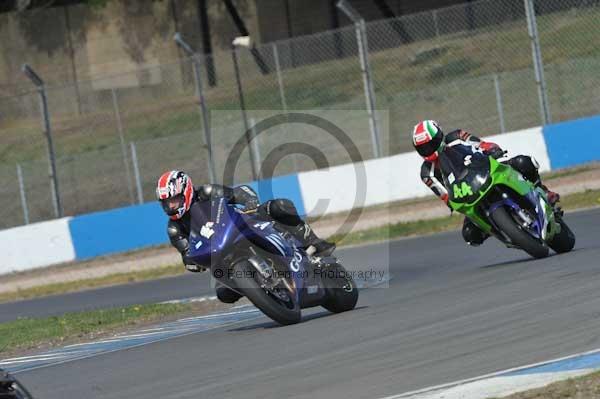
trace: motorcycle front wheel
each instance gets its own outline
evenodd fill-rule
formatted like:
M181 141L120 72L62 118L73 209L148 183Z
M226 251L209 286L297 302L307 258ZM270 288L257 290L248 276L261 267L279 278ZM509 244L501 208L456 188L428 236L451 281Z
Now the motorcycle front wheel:
M505 208L500 207L491 214L491 217L496 224L498 228L510 238L511 242L522 249L530 255L538 259L547 257L549 254L549 247L537 239L528 232L522 228Z
M247 261L240 261L233 266L236 278L236 283L239 288L250 301L267 316L278 323L284 325L288 325L295 324L301 321L301 311L299 305L293 302L291 296L288 301L283 301L271 294L261 287L257 279L258 278L256 269Z

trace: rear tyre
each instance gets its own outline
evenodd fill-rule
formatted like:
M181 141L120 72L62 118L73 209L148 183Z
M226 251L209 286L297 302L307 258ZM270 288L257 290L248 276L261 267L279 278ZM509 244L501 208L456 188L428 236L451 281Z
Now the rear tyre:
M563 253L570 252L574 247L576 240L574 233L570 229L567 225L562 219L563 218L558 218L558 221L561 227L560 233L556 234L553 238L549 245L555 252L559 253Z
M285 325L295 324L301 321L301 312L298 304L294 304L290 307L271 296L262 288L254 278L257 272L246 260L235 264L233 268L236 276L236 283L240 289L251 302L268 317L280 324Z
M359 293L356 285L351 276L342 265L336 264L327 267L324 274L323 283L327 293L327 298L322 306L326 309L334 313L340 313L354 309L358 300Z
M491 214L491 217L498 227L503 232L511 239L512 243L516 245L532 256L539 259L547 257L549 253L549 247L544 244L521 228L508 212L505 208L500 207Z

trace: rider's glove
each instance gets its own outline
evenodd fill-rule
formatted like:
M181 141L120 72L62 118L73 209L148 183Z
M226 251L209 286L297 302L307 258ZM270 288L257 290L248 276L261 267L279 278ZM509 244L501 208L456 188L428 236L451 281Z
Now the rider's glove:
M492 152L488 154L490 156L495 159L499 159L504 157L507 153L507 151L497 148Z
M257 194L250 186L244 185L233 188L233 197L234 203L239 204L244 206L244 210L247 211L255 210L259 205L259 200Z
M254 210L259 207L259 202L257 197L250 197L246 199L245 204L245 209L246 211L250 210Z
M505 151L501 148L497 144L489 142L481 142L480 147L484 152L486 155L490 156L495 159L498 159L503 157L506 153L506 151Z

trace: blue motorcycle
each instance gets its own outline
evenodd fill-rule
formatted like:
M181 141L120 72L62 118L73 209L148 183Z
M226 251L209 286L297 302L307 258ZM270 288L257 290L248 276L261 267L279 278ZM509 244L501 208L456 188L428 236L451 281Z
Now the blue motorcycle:
M213 277L220 283L246 297L267 316L283 325L295 324L301 321L301 309L318 306L322 306L332 312L338 313L354 309L358 299L358 290L352 277L334 257L320 258L312 255L314 248L304 249L292 235L272 220L263 219L255 212L247 212L231 204L223 197L193 204L191 210L190 257L198 264L210 270Z

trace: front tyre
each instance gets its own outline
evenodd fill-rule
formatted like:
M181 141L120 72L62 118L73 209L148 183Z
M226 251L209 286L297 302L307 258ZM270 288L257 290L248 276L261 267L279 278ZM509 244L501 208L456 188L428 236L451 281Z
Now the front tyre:
M490 216L500 230L509 237L513 244L519 247L532 256L539 259L547 257L549 253L549 247L545 245L522 228L513 218L509 212L504 208L500 207L493 212Z
M555 252L559 253L563 253L570 252L574 247L576 240L574 233L570 229L564 221L559 216L558 221L561 227L560 233L556 234L553 238L548 244Z
M283 325L297 324L301 319L301 314L300 307L296 304L291 303L287 304L280 301L273 296L269 295L265 289L261 288L259 284L255 279L257 274L256 270L248 261L241 261L233 266L236 277L236 284L248 299L260 310L271 319Z
M327 293L327 297L322 306L326 309L334 313L340 313L354 309L358 300L359 293L356 285L351 275L345 269L341 264L334 264L326 268L323 279L323 283Z

